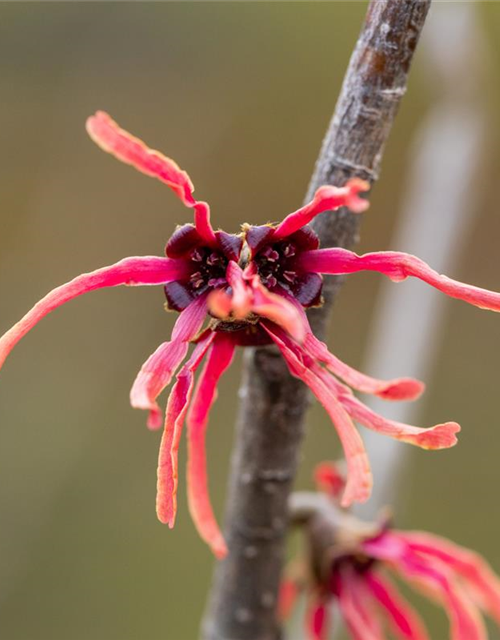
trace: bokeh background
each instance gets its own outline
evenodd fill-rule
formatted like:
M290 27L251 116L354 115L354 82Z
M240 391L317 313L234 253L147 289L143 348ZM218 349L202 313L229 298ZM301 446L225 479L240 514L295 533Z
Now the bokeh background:
M365 2L294 3L15 3L0 4L0 144L0 333L9 328L43 293L74 276L130 255L160 254L175 225L191 217L164 185L144 177L99 151L85 135L84 121L96 108L108 110L122 125L177 160L191 174L199 196L211 202L215 223L232 232L244 221L259 223L279 218L300 204L365 11ZM185 504L185 484L181 481L178 523L172 532L157 522L154 511L156 460L160 435L146 431L144 415L129 408L128 390L144 359L169 335L174 316L164 313L161 288L98 291L53 313L19 345L0 375L0 637L6 640L187 640L196 638L214 561L194 531ZM458 448L440 453L412 452L400 491L399 526L432 530L483 552L500 572L499 455L499 317L450 300L426 399L420 401L420 420L425 426L454 418L464 425ZM498 176L500 168L499 135L500 4L484 2L477 7L482 42L488 44L481 101L490 117L480 176L473 184L474 218L452 276L500 290ZM363 224L359 250L391 249L392 231L404 202L415 133L433 105L432 65L421 50L417 55L411 81L385 155L382 176L373 193L371 209ZM338 355L357 367L362 364L382 277L369 274L352 276L338 301L330 340ZM218 515L222 513L237 400L240 357L223 383L210 423L209 460L211 490ZM339 453L336 435L321 410L312 409L298 484L308 489L314 462ZM421 603L435 640L446 639L446 618L437 608Z

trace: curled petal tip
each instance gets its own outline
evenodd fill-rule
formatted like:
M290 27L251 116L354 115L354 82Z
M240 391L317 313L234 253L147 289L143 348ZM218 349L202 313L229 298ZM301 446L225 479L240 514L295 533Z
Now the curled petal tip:
M377 252L365 254L360 256L347 250L339 248L332 249L313 250L303 253L299 260L300 267L305 271L311 271L323 274L341 275L365 270L382 273L394 282L400 282L409 277L415 277L451 297L462 300L479 308L500 312L500 293L463 283L452 279L438 273L423 261L413 255L399 252Z
M425 389L425 384L418 380L411 378L401 378L390 382L383 389L375 394L386 400L392 400L396 401L403 400L415 400L421 396Z
M99 110L93 115L88 117L85 124L86 131L94 142L103 147L106 145L101 141L98 130L100 126L117 126L110 116L106 112ZM106 150L110 149L106 146Z
M344 407L353 418L368 428L376 432L425 449L440 449L452 447L457 441L455 434L460 430L460 426L455 422L449 422L426 428L422 428L391 420L385 418L370 409L351 394L340 388L341 400Z
M101 110L97 110L94 114L88 117L86 121L86 126L87 126L92 123L95 119L110 119L110 117L105 111Z
M355 178L347 182L345 186L341 187L337 187L330 185L323 185L317 189L311 202L294 212L288 215L274 230L273 236L274 240L280 239L290 235L305 226L314 218L318 215L327 211L334 211L341 207L348 207L353 213L359 213L366 210L369 205L368 201L358 195L368 190L369 186L368 182Z
M160 505L157 505L156 512L157 517L160 523L163 524L168 524L171 529L173 525L172 519L164 513L163 512L161 508L160 510ZM171 523L172 521L172 525L171 527Z
M351 387L365 393L373 394L385 400L413 400L420 396L424 389L424 384L417 380L410 378L400 378L389 380L382 380L370 377L354 369L329 352L326 344L318 340L310 331L306 337L306 350L315 358L327 365L327 369L345 382Z
M370 497L371 493L371 487L362 491L358 491L354 493L348 489L345 490L340 502L342 508L347 508L351 507L355 503L363 503L367 501Z
M446 423L440 424L425 430L418 439L418 445L422 448L430 450L436 450L448 448L456 445L458 441L456 435L461 429L460 425L455 422L448 422Z
M290 300L280 295L271 292L264 286L260 282L258 276L254 276L252 280L252 284L254 291L254 302L252 309L259 315L261 315L282 327L294 340L300 344L304 342L308 333L308 327L304 312L300 309Z
M371 187L367 181L357 178L355 178L348 181L345 188L348 189L349 194L346 200L347 207L354 213L360 213L366 211L369 207L369 201L360 197L359 194L367 192Z
M229 317L232 310L232 302L230 296L225 292L221 290L217 290L210 293L207 300L208 310L215 316L222 319Z
M345 508L349 507L354 503L364 503L370 498L373 485L373 479L366 454L363 449L362 453L352 455L347 459L347 463L350 467L348 474L345 488L341 500L341 506Z
M226 273L227 280L232 289L232 295L231 302L233 315L237 319L243 319L248 315L251 310L253 297L251 289L247 285L245 278L245 273L237 263L231 260L228 265Z
M226 544L224 540L222 540L213 546L212 545L212 550L217 559L220 560L224 559L228 554L228 549Z
M153 431L160 429L163 425L163 417L162 413L160 409L151 410L148 416L147 423L147 428Z
M354 191L355 190L358 192L366 192L370 190L370 185L368 181L361 178L356 177L351 179L346 183L346 187L347 187Z
M166 508L165 505L157 504L156 509L156 513L157 517L161 524L167 525L169 529L173 529L175 524L176 516L176 511L175 507Z

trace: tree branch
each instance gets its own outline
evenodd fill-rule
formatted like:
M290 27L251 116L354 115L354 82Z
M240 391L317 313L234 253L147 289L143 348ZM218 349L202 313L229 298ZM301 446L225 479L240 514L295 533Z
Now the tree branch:
M233 456L226 516L226 536L231 554L216 567L211 595L203 625L202 637L206 640L277 640L281 635L275 612L287 529L287 503L295 475L304 429L304 417L308 404L308 393L301 381L291 377L283 360L272 347L247 350L245 359L240 408ZM401 99L405 92L409 69L431 0L371 0L365 21L346 74L339 99L317 163L306 200L323 184L343 185L349 177L359 176L373 182L377 179L383 150ZM341 210L319 216L313 224L323 247L334 246L350 247L357 239L359 217ZM341 282L339 278L327 278L324 285L325 305L309 314L313 328L318 335L323 335L333 302Z

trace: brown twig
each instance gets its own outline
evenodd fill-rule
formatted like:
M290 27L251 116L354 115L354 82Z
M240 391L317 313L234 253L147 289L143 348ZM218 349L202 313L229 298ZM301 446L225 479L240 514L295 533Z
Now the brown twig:
M296 471L308 400L307 390L300 381L291 377L281 357L271 348L258 348L246 352L239 414L230 480L225 531L231 554L216 567L212 590L203 626L202 637L206 640L277 640L281 635L275 612L287 527L287 503ZM409 69L431 0L371 0L365 22L350 62L333 118L319 157L306 200L323 184L343 185L348 178L358 176L373 182L377 179L383 150L401 99L405 92ZM359 219L344 209L332 214L324 214L315 220L314 226L323 246L351 247L357 239ZM324 286L325 305L309 314L313 328L318 335L323 335L340 279L328 278Z

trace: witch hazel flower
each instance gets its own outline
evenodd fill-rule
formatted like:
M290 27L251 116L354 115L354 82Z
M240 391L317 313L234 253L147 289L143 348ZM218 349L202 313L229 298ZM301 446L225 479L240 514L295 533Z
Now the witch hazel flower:
M166 256L131 257L79 277L53 290L0 339L0 368L15 344L49 312L84 293L104 287L162 285L169 309L180 312L169 340L160 345L144 363L133 385L130 396L132 407L148 410L147 425L154 430L164 426L158 466L157 511L160 520L172 527L175 521L178 480L178 450L183 427L187 423L188 456L187 479L190 512L201 535L219 558L228 551L210 505L206 469L205 440L209 411L216 398L218 381L231 362L236 347L274 344L279 348L292 374L302 379L326 409L339 434L348 464L349 474L342 500L344 506L369 498L372 481L367 455L353 419L379 432L424 448L439 449L454 445L459 427L454 421L424 429L390 421L370 410L352 394L351 388L390 400L413 400L424 390L421 382L406 378L384 381L364 375L339 360L312 333L304 309L321 304L322 278L323 273L342 274L362 270L377 270L397 281L413 275L453 296L487 309L500 310L500 295L453 281L437 274L415 257L393 252L372 253L360 256L342 249L321 249L316 234L307 225L317 215L346 205L353 212L365 211L369 203L358 194L369 189L368 183L354 178L341 188L326 186L319 188L312 201L278 223L258 226L244 225L240 234L231 234L212 228L209 205L194 198L194 187L187 173L171 160L120 128L106 113L99 112L87 120L87 132L101 148L145 174L163 181L193 213L194 221L178 227L166 245ZM158 397L176 376L168 401L164 419L158 403ZM194 375L201 368L197 384Z
M481 556L434 534L418 531L400 531L392 528L388 519L384 518L378 523L365 523L338 509L336 499L339 474L333 465L322 463L320 488L334 499L312 493L296 494L295 514L306 535L308 554L305 560L290 564L281 588L280 608L283 619L289 617L300 593L305 593L307 600L306 628L308 640L327 640L335 602L353 640L383 640L393 636L402 640L429 640L430 636L423 621L392 580L392 576L401 579L444 608L450 623L450 640L488 640L481 612L488 614L500 627L500 580ZM295 503L292 499L292 518Z

